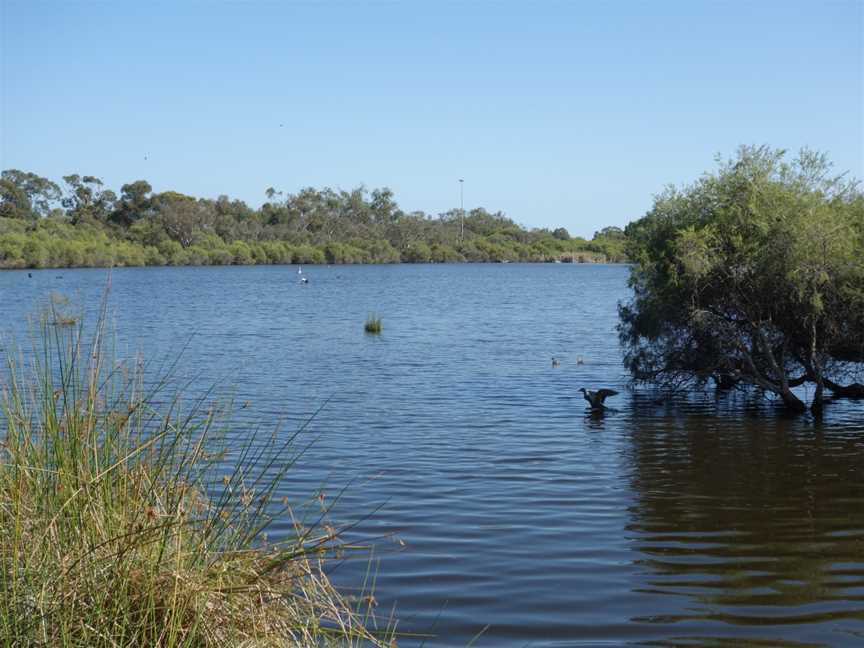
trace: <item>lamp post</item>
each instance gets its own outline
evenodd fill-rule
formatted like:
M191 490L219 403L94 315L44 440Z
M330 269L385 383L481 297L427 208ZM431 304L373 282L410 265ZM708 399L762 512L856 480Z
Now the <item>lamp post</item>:
M464 179L459 179L460 187L460 212L461 218L460 237L460 241L464 240Z

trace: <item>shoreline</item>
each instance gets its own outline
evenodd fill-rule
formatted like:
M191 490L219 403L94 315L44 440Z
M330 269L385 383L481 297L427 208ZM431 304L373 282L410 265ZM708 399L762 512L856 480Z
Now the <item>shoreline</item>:
M113 265L85 265L65 266L61 265L8 267L0 266L0 273L9 272L26 272L56 270L79 270L84 269L101 270L124 269L161 268L257 267L287 267L306 266L318 268L322 267L345 266L444 266L467 265L551 265L576 266L580 265L615 266L628 266L633 264L629 261L560 261L523 261L451 261L403 262L315 263L311 262L223 264L155 264L131 265L127 264Z

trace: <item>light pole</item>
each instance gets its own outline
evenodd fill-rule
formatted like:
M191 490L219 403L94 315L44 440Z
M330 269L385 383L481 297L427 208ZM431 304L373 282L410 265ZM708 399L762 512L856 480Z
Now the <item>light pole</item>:
M461 218L460 237L460 241L464 240L464 179L459 179L460 187L460 210Z

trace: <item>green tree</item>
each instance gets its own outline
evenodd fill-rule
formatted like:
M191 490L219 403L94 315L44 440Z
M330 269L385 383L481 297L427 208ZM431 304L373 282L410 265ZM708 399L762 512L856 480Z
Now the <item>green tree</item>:
M635 299L620 307L620 336L626 350L625 361L635 380L676 387L713 378L721 385L747 384L776 395L791 409L802 410L806 407L793 388L808 383L815 387L811 408L820 410L826 387L838 394L854 393L861 388L840 383L861 372L864 361L864 239L861 226L864 203L855 183L831 174L826 157L806 151L788 163L784 152L762 147L743 147L735 159L721 164L719 170L682 189L670 188L658 197L648 215L627 227L631 258L637 261L630 276Z
M111 215L111 220L120 226L128 227L140 219L151 215L152 203L149 195L152 191L151 185L142 179L134 182L126 184L121 187L121 196L115 210Z
M608 226L595 233L593 237L595 239L602 238L624 240L626 237L625 231L616 226Z
M75 174L62 177L69 188L69 192L61 201L71 221L75 224L90 219L102 222L106 220L114 208L116 197L113 191L102 189L103 185L102 181L94 176L80 176Z
M47 215L51 209L52 204L57 202L61 197L61 191L58 185L47 179L30 172L25 172L15 169L6 169L0 175L0 215L7 217L24 218L36 218Z
M197 200L193 197L176 192L168 191L153 196L151 203L155 210L155 220L173 240L177 241L184 248L189 248L202 234L210 234L214 232L214 223L216 219L212 204L203 200Z
M372 191L370 208L373 214L373 218L377 224L388 224L397 222L402 215L402 213L394 199L394 193L387 187L380 189L376 189Z
M34 218L36 215L32 212L30 202L24 190L19 187L13 182L4 178L0 178L0 217L15 219L27 219Z

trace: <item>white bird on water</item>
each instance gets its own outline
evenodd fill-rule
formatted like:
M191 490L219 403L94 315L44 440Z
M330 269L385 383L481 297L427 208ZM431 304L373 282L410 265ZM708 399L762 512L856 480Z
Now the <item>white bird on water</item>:
M302 267L298 267L298 271L297 272L298 274L302 274Z

